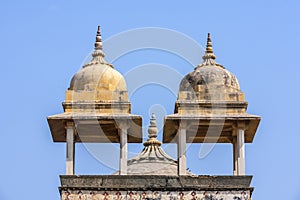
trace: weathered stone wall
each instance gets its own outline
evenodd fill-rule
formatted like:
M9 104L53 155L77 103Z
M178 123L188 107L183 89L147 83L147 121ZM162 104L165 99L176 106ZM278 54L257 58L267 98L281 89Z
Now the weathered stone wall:
M215 200L250 200L253 189L250 185L252 177L250 176L154 176L150 175L144 176L138 175L128 176L110 175L92 176L87 175L83 176L61 176L61 186L60 188L61 200L121 200L126 199L131 200L154 199L166 199L170 200L175 199L182 199Z

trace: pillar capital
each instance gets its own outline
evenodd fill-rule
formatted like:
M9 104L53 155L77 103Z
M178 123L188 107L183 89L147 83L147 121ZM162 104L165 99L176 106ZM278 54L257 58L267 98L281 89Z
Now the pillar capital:
M245 121L238 121L236 127L237 125L237 129L240 129L244 130L246 128Z
M65 124L65 129L72 128L76 127L75 126L74 122L72 121L67 121Z
M188 129L191 125L191 123L186 120L180 120L177 128L180 129Z
M246 121L236 121L236 123L233 123L232 126L233 130L239 130L237 129L242 130L246 130L248 127L248 123L247 125Z
M129 120L119 120L115 122L117 123L116 124L119 129L126 130L130 128Z

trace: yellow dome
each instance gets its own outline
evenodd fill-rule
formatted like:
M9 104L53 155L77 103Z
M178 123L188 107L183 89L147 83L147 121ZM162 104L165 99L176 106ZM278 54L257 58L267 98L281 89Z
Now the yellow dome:
M111 65L104 63L99 63L95 64L89 64L81 69L72 78L69 90L74 90L97 91L106 90L113 91L126 91L126 83L123 76L117 71L113 69Z
M104 59L104 55L102 47L102 41L100 33L100 27L98 27L94 51L92 55L93 57L91 61L83 66L73 77L71 81L70 86L66 93L66 102L79 103L85 102L89 102L100 103L98 102L106 103L108 108L111 102L128 102L128 95L126 87L126 83L124 78L118 71L114 69L113 65L107 63Z

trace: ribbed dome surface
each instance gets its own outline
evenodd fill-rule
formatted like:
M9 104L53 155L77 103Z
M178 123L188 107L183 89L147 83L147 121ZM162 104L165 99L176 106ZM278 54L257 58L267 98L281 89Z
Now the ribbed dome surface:
M131 175L145 174L150 175L177 175L177 162L168 156L160 146L160 145L156 144L152 144L148 146L145 146L142 152L134 158L128 161L128 169L127 173Z

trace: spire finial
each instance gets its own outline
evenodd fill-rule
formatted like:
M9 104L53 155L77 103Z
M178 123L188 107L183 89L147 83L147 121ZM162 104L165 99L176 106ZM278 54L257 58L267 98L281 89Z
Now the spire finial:
M96 37L96 40L94 46L94 52L92 54L93 59L92 59L91 63L106 63L104 59L105 55L103 51L102 44L102 39L101 35L100 26L98 26ZM88 66L87 64L86 66Z
M150 124L148 130L148 140L143 144L146 146L148 146L154 144L161 145L161 142L158 141L157 138L158 129L157 128L155 115L156 114L152 113L150 121Z
M210 33L208 33L206 48L205 55L203 57L204 61L206 59L215 59L216 57L213 52L213 50L211 38Z
M158 130L156 124L156 120L155 115L153 112L150 120L150 124L148 130L149 138L157 138L157 134Z
M95 50L99 49L102 50L102 39L100 30L100 26L98 26L96 38L96 41L94 45L95 46Z
M208 33L207 42L206 49L206 53L212 53L213 54L212 42L211 41L210 33Z
M216 57L213 52L212 43L210 33L208 33L206 48L205 54L204 54L202 58L203 58L203 63L198 66L212 65L216 65L215 59Z

